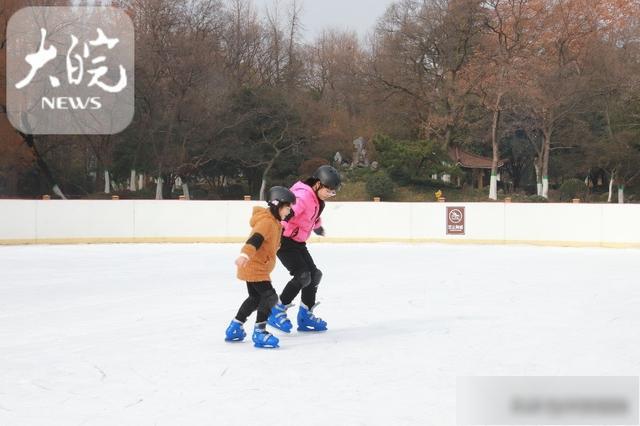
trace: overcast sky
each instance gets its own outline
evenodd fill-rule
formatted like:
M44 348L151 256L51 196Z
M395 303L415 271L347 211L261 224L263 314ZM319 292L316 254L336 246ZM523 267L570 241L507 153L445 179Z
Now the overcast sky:
M383 15L387 8L395 0L299 0L302 4L302 21L304 28L304 39L311 42L323 29L330 28L355 30L361 38L365 36L375 26L377 19ZM272 7L275 0L253 0L260 13L264 13L266 6ZM71 0L76 4L84 2L91 4L109 4L111 0ZM283 11L291 4L291 0L278 0Z
M305 29L304 38L309 41L314 39L324 28L353 29L362 37L373 28L378 18L381 17L393 0L301 0L303 9L302 20ZM256 5L263 11L265 6L273 4L273 0L254 0ZM285 6L290 3L286 0L280 0L280 5Z

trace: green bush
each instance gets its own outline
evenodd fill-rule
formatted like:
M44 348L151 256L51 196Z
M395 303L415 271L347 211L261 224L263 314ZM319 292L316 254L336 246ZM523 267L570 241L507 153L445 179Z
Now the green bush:
M395 190L393 181L386 172L382 171L378 171L373 173L366 178L366 189L370 197L380 197L383 199L387 199L391 197Z
M190 187L189 191L191 200L205 200L209 199L209 193L206 189L198 187Z
M608 192L603 192L601 193L592 193L590 197L590 201L592 202L599 203L606 203L608 200Z
M538 195L532 195L528 197L527 196L527 201L533 203L547 203L549 200L546 198L542 196Z
M343 177L345 177L349 180L355 182L366 182L371 175L377 173L370 168L362 167L357 167L341 173Z
M450 171L442 164L451 161L446 154L433 141L423 140L397 140L384 135L376 135L372 141L375 148L380 165L385 168L396 183L403 186L409 184L412 179L428 178L433 174Z
M563 182L559 189L560 193L560 200L564 201L568 201L575 198L585 199L588 193L588 189L584 182L580 179L572 178L574 179L569 179Z
M342 186L340 190L337 194L332 200L337 201L366 201L370 199L366 190L366 186L365 182L345 182Z
M242 200L244 195L250 195L251 193L247 187L237 183L233 183L235 184L231 184L224 188L223 192L224 193L220 194L222 200Z

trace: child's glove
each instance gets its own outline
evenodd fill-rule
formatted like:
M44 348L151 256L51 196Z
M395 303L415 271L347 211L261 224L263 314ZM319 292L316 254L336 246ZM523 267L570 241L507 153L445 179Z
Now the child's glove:
M317 235L321 236L325 236L325 231L323 227L321 225L321 227L314 229L313 232Z

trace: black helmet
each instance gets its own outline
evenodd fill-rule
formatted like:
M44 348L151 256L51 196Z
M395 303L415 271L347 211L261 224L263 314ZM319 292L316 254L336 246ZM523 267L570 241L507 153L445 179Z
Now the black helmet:
M282 203L288 203L292 205L296 203L296 198L294 194L288 189L284 187L280 186L273 186L269 191L268 198L267 202L271 205L277 206Z
M323 165L318 168L314 173L312 177L319 180L322 185L330 189L334 190L338 190L341 185L341 179L340 175L337 170L333 167L329 165Z

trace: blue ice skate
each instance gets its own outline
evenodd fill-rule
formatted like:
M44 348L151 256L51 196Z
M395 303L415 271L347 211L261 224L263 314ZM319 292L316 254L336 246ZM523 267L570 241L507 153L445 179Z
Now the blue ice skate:
M246 336L246 332L243 328L243 323L235 319L233 319L227 329L226 334L225 341L243 341Z
M266 330L266 323L255 324L255 326L252 338L255 347L260 348L278 348L279 339L274 336Z
M317 303L310 309L305 305L301 303L297 317L298 326L297 330L302 332L323 331L327 331L327 323L321 319L316 317L313 313L314 308L320 304Z
M267 321L269 325L283 332L290 333L292 327L292 323L288 318L286 314L286 310L294 305L294 304L285 305L281 303L277 303L272 309Z

